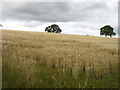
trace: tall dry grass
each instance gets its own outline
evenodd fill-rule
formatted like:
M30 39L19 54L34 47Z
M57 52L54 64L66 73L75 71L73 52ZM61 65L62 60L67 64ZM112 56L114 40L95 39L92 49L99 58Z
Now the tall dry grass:
M17 77L21 80L17 82L22 82L17 86L22 87L27 87L27 84L32 85L33 88L35 83L39 82L38 81L42 83L43 81L39 80L41 79L36 76L41 73L43 68L41 70L40 66L43 65L47 66L49 68L55 69L57 73L63 77L69 76L69 75L73 76L73 78L77 79L79 78L84 79L84 84L85 86L90 83L88 82L94 79L103 79L108 76L118 74L118 59L117 38L94 37L90 36L72 35L59 34L43 33L32 32L12 31L3 31L3 62L3 78L4 78L8 77L4 74L9 74L13 75L19 73ZM57 77L60 77L55 73L53 73L51 77L55 81L57 82ZM3 87L8 87L8 85L7 81L3 79ZM78 85L80 88L80 83ZM40 87L39 85L35 87ZM13 86L10 83L11 87ZM46 70L45 73L47 72Z

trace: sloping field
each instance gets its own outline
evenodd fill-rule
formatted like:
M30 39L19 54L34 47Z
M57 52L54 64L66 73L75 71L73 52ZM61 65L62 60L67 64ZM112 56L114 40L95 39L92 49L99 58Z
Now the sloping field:
M118 75L117 77L118 71L118 39L116 38L98 37L92 36L72 35L62 34L44 33L36 32L14 31L8 31L3 30L2 32L3 44L2 56L3 62L2 60L3 76L3 88L18 87L31 88L62 88L64 87L69 88L73 87L74 88L85 88L89 87L90 88L109 88L118 87Z

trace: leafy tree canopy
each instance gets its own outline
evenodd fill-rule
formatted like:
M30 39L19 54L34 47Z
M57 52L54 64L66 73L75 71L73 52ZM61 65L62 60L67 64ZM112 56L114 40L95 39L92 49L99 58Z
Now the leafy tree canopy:
M0 26L1 27L3 27L1 23Z
M109 25L105 25L104 27L100 28L100 35L103 35L113 37L111 36L116 35L116 33L112 31L115 29Z
M52 25L45 28L45 31L51 33L58 33L62 32L62 31L58 25L54 24L52 24Z

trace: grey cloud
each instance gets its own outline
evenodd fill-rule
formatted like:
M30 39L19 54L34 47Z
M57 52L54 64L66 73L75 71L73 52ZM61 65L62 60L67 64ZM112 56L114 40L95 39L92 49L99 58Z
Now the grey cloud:
M26 21L34 20L38 21L49 22L61 22L82 21L87 20L94 17L94 13L95 15L96 13L95 9L96 10L100 12L104 9L108 9L105 3L95 3L97 2L93 3L89 2L85 3L86 2L82 3L78 3L58 2L60 3L56 2L29 2L23 3L25 4L21 6L23 7L14 7L14 5L15 3L10 2L12 3L4 3L3 10L3 16L4 20L9 19L16 19Z
M6 19L10 18L22 20L32 20L45 21L47 22L52 21L52 22L61 20L62 22L62 18L64 22L64 18L65 19L63 14L69 12L69 7L68 9L67 3L50 3L52 2L47 3L43 3L43 2L40 3L36 2L38 3L34 2L30 3L31 2L27 2L25 6L19 8L15 8L13 9L9 8L11 4L12 6L12 3L10 3L10 5L6 5L5 3L3 14L4 14L4 19L8 18Z

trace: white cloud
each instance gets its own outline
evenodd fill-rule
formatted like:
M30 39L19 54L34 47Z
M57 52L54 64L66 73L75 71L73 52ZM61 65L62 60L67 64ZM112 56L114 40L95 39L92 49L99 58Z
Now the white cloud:
M114 27L115 28L115 32L117 32L118 21L117 0L111 0L113 1L107 0L93 0L91 3L91 0L81 0L81 2L77 3L35 3L27 3L27 0L23 2L19 3L18 2L6 3L7 2L11 0L4 0L3 7L3 18L4 22L3 24L4 28L9 29L19 30L32 31L37 31L44 32L45 27L46 27L54 23L59 25L61 28L63 32L61 33L75 34L79 34L88 35L86 34L97 36L99 35L99 29L103 26L108 24ZM70 0L75 2L78 0Z

